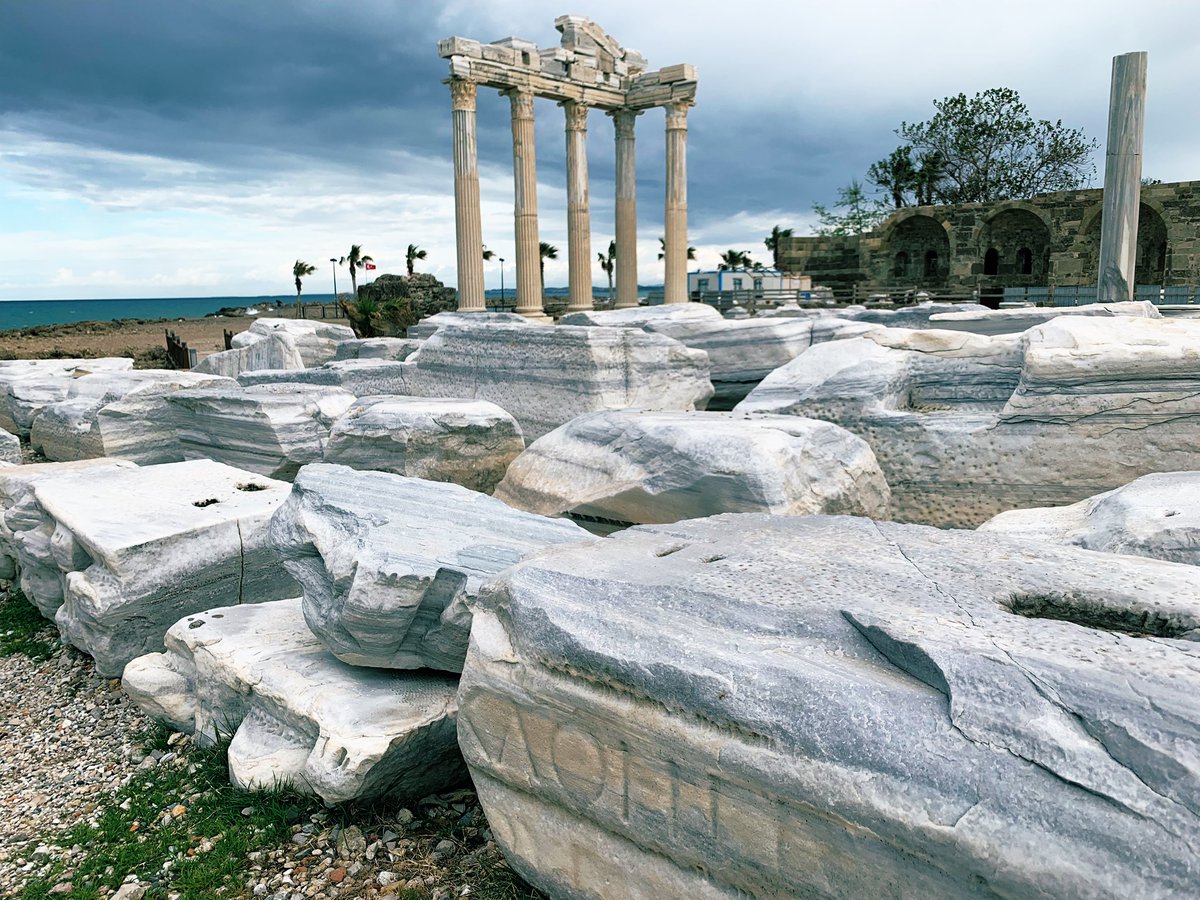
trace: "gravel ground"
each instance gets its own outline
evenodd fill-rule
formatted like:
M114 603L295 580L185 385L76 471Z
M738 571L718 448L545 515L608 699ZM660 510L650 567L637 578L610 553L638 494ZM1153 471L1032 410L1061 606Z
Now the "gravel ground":
M30 896L31 882L45 878L50 888L36 889L36 896L76 893L75 874L99 848L65 844L64 831L83 822L94 825L118 803L113 793L141 789L170 766L188 774L198 770L205 754L185 735L173 734L166 740L123 694L118 681L98 677L89 658L59 643L52 624L31 637L49 647L49 657L39 662L20 652L0 657L0 796L4 821L0 829L0 896ZM222 834L197 836L186 826L187 804L196 804L199 795L184 796L146 822L134 823L127 831L173 828L182 834L180 854L154 874L129 875L118 890L84 879L82 896L127 900L212 896L301 900L305 898L393 898L397 900L445 900L462 896L488 900L532 900L541 896L514 876L497 848L475 794L468 788L420 800L409 809L323 809L318 802L302 798L289 821L290 840L253 843L235 867L235 882L221 890L177 891L172 877L189 855L221 852ZM232 797L244 816L254 816L258 795L236 792L222 783L219 789ZM108 867L103 873L114 884L127 874ZM0 603L11 602L6 585L0 581ZM129 810L129 798L118 809Z

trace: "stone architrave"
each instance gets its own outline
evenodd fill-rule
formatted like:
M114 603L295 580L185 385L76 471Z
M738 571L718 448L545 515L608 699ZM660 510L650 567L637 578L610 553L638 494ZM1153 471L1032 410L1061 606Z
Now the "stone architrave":
M591 264L590 205L586 146L588 107L581 102L567 101L562 104L565 113L566 135L569 292L568 313L593 309Z
M534 94L528 90L515 89L507 92L510 101L512 124L515 205L514 210L516 265L516 312L529 318L547 319L543 309L543 293L539 236L534 115Z
M1109 303L1133 300L1144 132L1144 115L1146 88L1147 52L1121 54L1113 59L1105 174L1103 218L1101 224L1097 302Z
M637 252L636 156L635 149L635 124L639 111L628 109L612 110L609 114L613 119L615 134L615 185L616 300L615 308L637 307L638 303Z
M1065 898L1193 897L1200 879L1200 653L1200 571L1192 566L1007 540L998 536L841 517L786 517L751 514L634 528L582 548L552 548L498 576L477 605L459 693L459 742L497 842L520 875L552 897L690 898Z
M482 251L483 247L477 144L476 107L476 82L460 78L451 78L453 146L458 280L458 310L462 312L483 311L485 307Z
M666 105L666 193L664 255L664 304L688 303L687 288L687 178L686 161L687 115L690 102L678 101Z

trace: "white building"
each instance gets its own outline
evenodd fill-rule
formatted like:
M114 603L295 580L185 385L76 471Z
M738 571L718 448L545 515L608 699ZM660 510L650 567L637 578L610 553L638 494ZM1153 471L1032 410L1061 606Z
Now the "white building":
M807 299L804 294L812 290L811 276L784 272L766 268L734 268L691 272L688 276L688 289L691 299L701 299L722 297L791 300Z

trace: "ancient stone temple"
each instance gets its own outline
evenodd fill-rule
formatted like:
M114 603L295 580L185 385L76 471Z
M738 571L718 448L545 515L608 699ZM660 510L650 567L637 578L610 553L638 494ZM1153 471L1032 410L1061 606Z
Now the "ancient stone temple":
M569 312L592 309L590 214L586 141L589 110L600 109L613 119L616 147L616 307L637 306L635 120L644 111L661 106L666 111L665 303L687 303L687 199L686 142L688 109L694 102L697 84L695 69L686 63L648 72L644 56L622 46L588 18L560 15L554 25L562 35L560 47L541 49L531 42L511 36L489 44L456 36L439 42L438 53L449 60L452 103L459 311L485 310L476 125L477 87L491 87L509 98L512 114L517 285L517 312L530 318L543 318L533 117L535 97L554 100L565 114L568 221Z

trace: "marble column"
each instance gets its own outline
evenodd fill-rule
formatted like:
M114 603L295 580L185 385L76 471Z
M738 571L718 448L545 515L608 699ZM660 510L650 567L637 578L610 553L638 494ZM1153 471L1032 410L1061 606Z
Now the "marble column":
M527 90L516 89L506 92L511 104L515 203L514 210L516 262L516 312L529 318L545 319L541 281L534 120L534 94Z
M635 159L635 121L640 112L630 109L618 109L610 112L614 122L616 146L615 151L616 168L615 227L616 253L616 308L637 307L638 301L637 254L636 166Z
M449 82L452 98L453 149L458 282L458 310L465 312L485 311L485 304L482 250L483 246L476 127L476 82L460 78L451 78Z
M569 296L568 312L593 310L589 196L589 186L586 151L587 123L588 107L583 103L575 101L563 101L566 123L568 232Z
M666 105L666 191L664 257L664 304L688 303L687 280L687 188L686 149L688 101L676 101Z
M1099 263L1097 301L1103 303L1132 301L1134 289L1139 214L1147 66L1147 52L1135 52L1113 57Z

